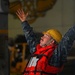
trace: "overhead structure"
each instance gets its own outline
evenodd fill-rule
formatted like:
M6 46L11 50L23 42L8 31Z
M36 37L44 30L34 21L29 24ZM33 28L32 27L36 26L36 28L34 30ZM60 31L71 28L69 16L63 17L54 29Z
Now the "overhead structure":
M20 8L23 8L25 12L28 12L29 13L28 20L31 24L32 23L39 17L44 17L45 16L47 11L51 9L52 9L55 4L57 0L15 0L14 2L10 2L10 8L9 6L10 12L9 10L10 14L14 14L15 15L16 10Z

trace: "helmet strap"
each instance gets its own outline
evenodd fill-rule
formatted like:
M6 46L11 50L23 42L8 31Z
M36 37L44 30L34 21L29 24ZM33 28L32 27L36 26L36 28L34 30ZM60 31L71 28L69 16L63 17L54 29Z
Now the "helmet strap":
M46 46L53 43L51 42L55 39L51 39L44 45Z

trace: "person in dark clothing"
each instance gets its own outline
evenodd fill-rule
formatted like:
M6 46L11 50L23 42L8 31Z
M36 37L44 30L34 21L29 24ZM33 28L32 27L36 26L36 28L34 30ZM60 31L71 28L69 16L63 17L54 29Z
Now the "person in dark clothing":
M32 28L29 24L26 19L27 19L28 13L25 14L23 10L24 9L18 9L16 13L19 19L21 20L24 33L28 44L30 49L31 57L31 58L28 63L24 71L23 75L56 75L60 72L62 72L64 65L67 59L67 57L72 47L73 43L75 39L75 25L70 28L63 37L62 37L61 33L57 30L55 29L51 29L43 33L45 34L41 37L40 42L39 44L36 38Z

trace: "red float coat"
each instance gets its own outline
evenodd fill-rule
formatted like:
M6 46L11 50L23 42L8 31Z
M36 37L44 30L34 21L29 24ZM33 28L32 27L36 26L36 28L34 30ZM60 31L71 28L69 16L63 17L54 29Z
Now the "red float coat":
M50 59L52 55L54 50L55 50L56 46L57 45L52 46L40 47L40 45L37 45L36 50L33 54L25 69L24 74L25 75L54 75L58 73L63 69L61 68L60 68L52 66L49 65L48 60L50 60Z

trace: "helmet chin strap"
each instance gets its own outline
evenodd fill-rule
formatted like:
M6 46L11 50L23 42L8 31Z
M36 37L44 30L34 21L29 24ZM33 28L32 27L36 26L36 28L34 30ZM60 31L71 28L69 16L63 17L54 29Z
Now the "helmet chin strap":
M43 45L46 46L52 43L53 39L49 40L46 44Z

